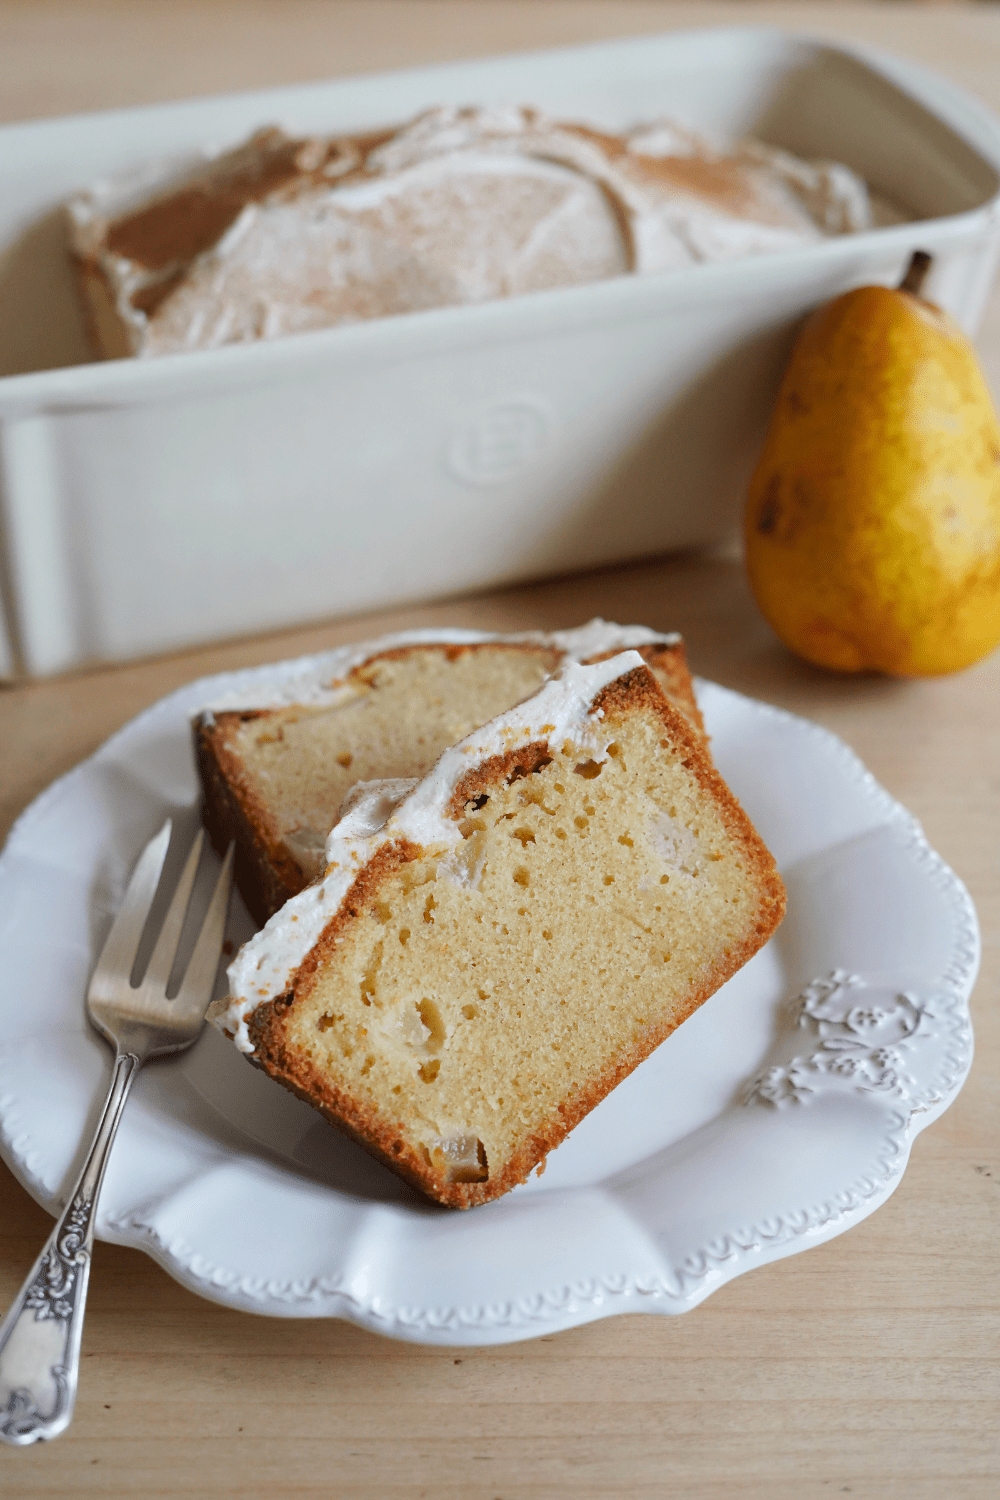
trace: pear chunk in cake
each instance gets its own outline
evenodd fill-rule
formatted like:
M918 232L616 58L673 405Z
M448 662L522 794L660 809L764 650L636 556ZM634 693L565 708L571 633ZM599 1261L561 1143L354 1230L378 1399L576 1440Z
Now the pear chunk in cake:
M567 664L532 697L446 751L422 780L359 787L330 837L323 879L294 897L240 952L230 969L230 998L217 1006L212 1019L258 1064L430 1198L459 1208L485 1203L520 1183L591 1109L764 944L784 914L784 891L772 858L712 764L702 736L668 699L636 651L591 665Z

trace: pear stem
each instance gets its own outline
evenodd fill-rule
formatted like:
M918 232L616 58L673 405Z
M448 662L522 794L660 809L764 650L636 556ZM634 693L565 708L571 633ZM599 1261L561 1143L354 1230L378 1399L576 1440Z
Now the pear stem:
M899 286L899 290L903 291L915 296L919 296L932 264L933 258L929 253L918 249L913 254L906 272Z

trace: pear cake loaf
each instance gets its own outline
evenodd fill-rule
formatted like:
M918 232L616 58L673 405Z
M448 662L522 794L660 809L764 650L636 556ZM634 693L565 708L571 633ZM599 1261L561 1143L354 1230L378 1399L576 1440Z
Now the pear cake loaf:
M294 137L268 127L230 151L193 161L183 170L166 165L95 183L68 203L70 240L96 352L103 357L147 357L278 337L377 318L669 270L788 248L872 227L883 212L859 177L842 164L806 161L751 140L719 151L676 124L660 119L617 134L548 117L532 107L440 106L397 127L355 135Z
M261 923L324 870L324 846L346 793L358 781L423 775L446 748L536 690L564 659L591 659L629 647L639 648L669 697L703 733L680 637L595 621L574 631L501 637L472 631L410 632L334 652L268 700L266 690L233 708L219 707L200 716L194 726L196 755L204 792L203 819L217 850L236 840L236 879L249 910Z
M240 952L229 969L230 997L215 1004L209 1017L252 1060L433 1201L460 1208L488 1202L522 1182L575 1125L764 944L784 914L784 891L773 860L709 758L703 738L668 700L639 653L630 650L590 666L569 661L533 696L445 751L423 780L360 787L328 841L326 875L291 900Z

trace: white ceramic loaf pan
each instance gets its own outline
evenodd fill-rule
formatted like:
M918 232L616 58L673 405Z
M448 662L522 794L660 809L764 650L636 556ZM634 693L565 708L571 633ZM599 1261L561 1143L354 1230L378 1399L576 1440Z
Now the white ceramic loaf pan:
M191 643L707 543L731 532L796 321L816 303L856 283L897 280L915 247L936 257L929 293L974 333L1000 252L1000 124L961 91L912 66L759 29L680 34L5 128L0 133L0 566L6 621L4 673L48 674L90 661L120 660ZM299 131L337 131L397 122L434 103L535 103L553 114L618 128L667 113L718 138L754 134L803 156L841 159L912 213L914 222L749 260L402 317L259 344L141 361L88 363L57 206L78 187L149 160L234 142L264 123Z

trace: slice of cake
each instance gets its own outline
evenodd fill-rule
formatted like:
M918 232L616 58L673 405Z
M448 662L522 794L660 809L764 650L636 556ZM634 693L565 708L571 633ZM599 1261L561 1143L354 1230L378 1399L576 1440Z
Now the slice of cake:
M230 998L211 1017L251 1059L426 1195L456 1208L485 1203L520 1183L599 1101L763 945L782 917L785 894L773 860L706 754L704 740L668 700L638 653L630 651L591 666L568 663L532 697L446 751L423 781L368 788L330 836L324 880L297 895L241 951L230 969Z
M662 121L618 135L552 119L532 108L443 106L429 110L403 125L374 134L295 138L268 127L235 149L189 165L96 184L68 204L70 237L97 353L109 357L154 355L266 339L379 317L590 283L633 272L643 274L811 243L825 235L872 227L873 211L865 183L844 166L808 163L756 143L716 152L690 133Z
M269 701L266 696L202 714L195 724L196 757L204 791L203 817L215 847L223 851L235 839L237 882L250 912L262 922L324 870L324 846L348 790L358 781L423 775L448 746L537 690L563 660L595 659L632 645L641 651L668 695L702 731L680 636L662 636L642 627L622 627L596 621L576 631L504 637L468 631L408 633L330 653L318 666L283 689L284 701Z

